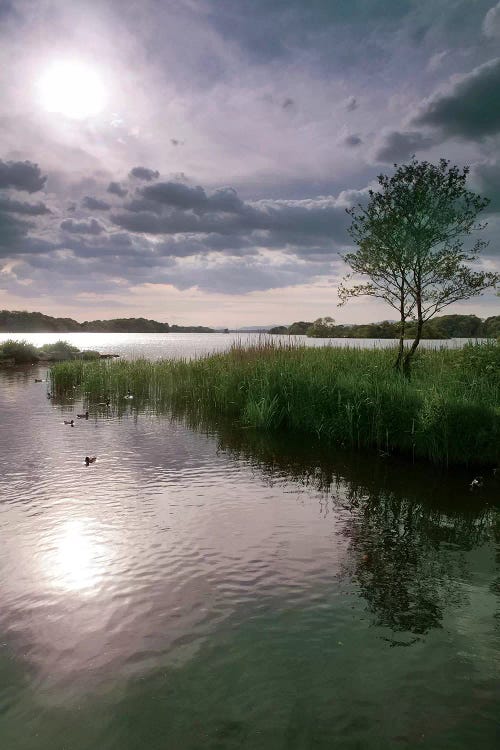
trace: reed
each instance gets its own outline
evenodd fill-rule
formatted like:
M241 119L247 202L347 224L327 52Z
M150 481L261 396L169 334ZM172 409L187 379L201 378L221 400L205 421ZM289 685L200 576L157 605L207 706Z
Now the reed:
M258 346L246 348L236 344L227 352L195 360L65 362L55 365L51 371L53 391L61 396L76 385L90 404L108 395L115 404L122 405L128 389L134 394L134 405L148 404L156 410L173 410L192 416L229 417L243 425L271 432L281 430L312 436L324 442L362 449L373 448L385 453L398 452L440 464L497 464L500 450L500 346L495 343L468 346L461 350L422 350L416 360L411 381L393 370L393 350L330 347L314 348L261 341Z

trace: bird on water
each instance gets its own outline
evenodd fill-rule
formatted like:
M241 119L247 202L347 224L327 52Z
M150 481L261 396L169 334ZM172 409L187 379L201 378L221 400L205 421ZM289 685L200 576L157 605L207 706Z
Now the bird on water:
M483 487L483 477L481 476L477 476L479 477L474 478L470 484L469 486L471 491L474 491L479 489Z

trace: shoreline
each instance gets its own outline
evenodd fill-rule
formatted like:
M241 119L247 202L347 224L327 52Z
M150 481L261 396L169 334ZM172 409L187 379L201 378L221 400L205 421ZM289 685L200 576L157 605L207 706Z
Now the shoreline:
M425 459L437 465L497 466L500 458L500 346L492 344L469 344L459 350L423 350L419 352L412 378L408 380L393 370L393 350L382 349L314 348L266 344L246 348L234 346L227 352L189 361L178 360L93 362L72 361L54 365L50 372L54 394L62 396L73 386L88 394L88 404L107 393L113 402L120 403L129 389L134 395L133 408L148 404L160 411L179 410L193 418L207 416L232 420L238 424L269 433L278 432L317 438L322 443L357 449L370 449L386 455L398 453L416 460Z

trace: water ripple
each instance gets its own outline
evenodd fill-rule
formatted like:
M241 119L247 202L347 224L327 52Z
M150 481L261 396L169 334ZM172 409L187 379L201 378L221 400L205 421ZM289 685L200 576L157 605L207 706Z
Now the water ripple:
M383 747L395 742L420 743L417 723L409 719L418 704L432 728L431 747L454 746L445 739L463 736L475 746L489 747L494 710L492 680L499 674L495 646L495 565L492 515L440 512L339 477L330 489L316 466L302 474L240 454L221 449L217 437L199 434L176 422L153 415L94 411L72 428L62 422L83 408L82 402L53 404L29 373L7 375L0 387L0 598L0 731L10 749L29 750L59 746L67 729L74 749L235 747L379 747L371 740L374 731L384 738ZM477 709L477 732L470 731L459 718L451 727L445 719L472 700ZM400 717L393 725L385 717L386 706L395 706ZM85 467L84 455L97 455L97 463ZM29 738L19 738L22 726L30 726ZM155 737L149 734L150 725L161 727ZM118 717L127 716L128 733Z

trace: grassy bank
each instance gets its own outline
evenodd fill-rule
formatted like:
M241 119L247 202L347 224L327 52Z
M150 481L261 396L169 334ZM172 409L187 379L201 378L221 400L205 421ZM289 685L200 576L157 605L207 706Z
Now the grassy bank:
M500 451L500 348L498 344L470 345L461 350L421 351L416 360L412 378L409 382L393 370L394 351L381 349L315 348L263 344L253 348L234 347L228 352L192 361L66 362L52 367L53 390L62 395L76 384L91 404L106 395L119 404L130 388L137 403L146 398L158 410L174 407L195 414L225 415L245 425L269 431L286 430L348 447L377 449L387 453L397 452L443 464L497 464Z

